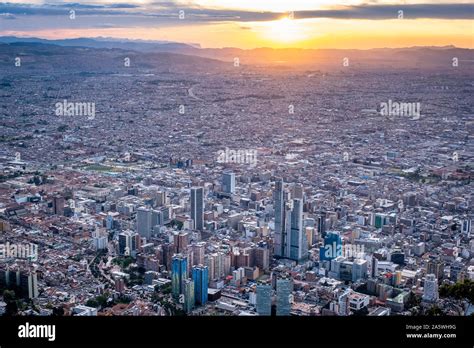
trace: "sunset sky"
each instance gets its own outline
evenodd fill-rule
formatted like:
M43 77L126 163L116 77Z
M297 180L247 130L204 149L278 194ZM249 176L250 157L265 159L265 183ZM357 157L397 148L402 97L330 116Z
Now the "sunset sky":
M99 0L70 2L55 0L50 1L36 0L10 0L0 3L0 35L31 36L51 39L85 37L109 37L150 40L163 40L199 44L203 47L237 47L244 48L267 47L342 48L364 49L378 47L438 46L453 45L460 47L474 48L474 3L469 0L409 0L401 1L379 0L167 0L125 0L117 1ZM70 9L75 11L75 19L70 19ZM185 18L179 18L180 12Z

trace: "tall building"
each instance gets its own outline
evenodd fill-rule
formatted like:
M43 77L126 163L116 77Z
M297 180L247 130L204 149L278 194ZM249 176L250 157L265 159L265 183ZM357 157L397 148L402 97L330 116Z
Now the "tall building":
M438 300L438 281L435 275L433 274L427 274L426 277L424 284L423 296L422 297L424 301L430 302L434 302Z
M178 253L183 253L187 250L189 237L189 233L187 232L182 231L174 234L173 239L174 237L175 252Z
M273 194L274 204L275 217L274 248L274 253L276 257L285 257L285 248L286 234L285 230L286 226L285 217L285 211L284 188L284 184L282 179L277 179L275 183L275 190Z
M204 226L204 187L195 187L191 189L191 217L194 222L194 229L202 231Z
M277 279L276 290L277 296L276 294L277 299L276 308L276 316L288 316L290 315L292 299L292 283L291 279Z
M323 238L326 236L326 212L323 211L318 218L318 232L320 237Z
M197 265L204 264L205 250L205 244L204 242L200 242L192 245L193 255L193 265Z
M256 309L258 314L264 316L271 316L272 291L272 287L271 285L263 284L258 284L256 287Z
M152 214L151 210L145 207L140 207L137 211L137 231L139 235L148 239L151 237L152 227Z
M187 259L184 255L180 254L175 254L172 259L172 292L175 297L179 297L179 295L184 293L184 281L187 277Z
M119 245L119 254L122 255L130 256L135 257L136 253L136 251L140 246L140 237L136 232L130 231L125 231L119 234L118 247Z
M444 275L444 265L441 261L434 259L430 259L427 264L427 268L426 273L429 274L435 274L438 280L442 279Z
M300 199L293 199L291 214L289 240L288 242L289 250L287 257L293 260L300 261L307 259L308 249L308 244L305 231L303 229L303 201Z
M338 298L338 314L341 316L345 316L349 314L349 296L351 292L351 290L350 289L346 289Z
M207 302L208 296L208 284L209 280L208 267L206 266L201 265L193 267L192 276L194 283L194 288L195 294L194 296L196 304L203 305Z
M185 279L184 282L184 304L183 308L186 313L190 313L194 307L195 301L195 286L193 281L189 279Z
M53 196L53 214L58 215L64 215L64 207L65 201L64 197L59 196L55 196L54 198Z
M235 173L230 172L228 173L224 173L222 179L222 184L223 190L225 193L234 194L235 192Z
M158 210L152 210L151 213L151 229L155 228L157 226L163 226L164 224L163 215L162 211Z

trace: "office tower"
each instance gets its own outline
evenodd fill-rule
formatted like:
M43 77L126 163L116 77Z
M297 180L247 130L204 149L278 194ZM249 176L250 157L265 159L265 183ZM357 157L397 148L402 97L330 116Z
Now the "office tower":
M305 231L303 231L303 201L300 199L293 199L292 208L290 218L290 228L289 239L288 243L289 249L288 258L297 261L301 261L307 259L308 244Z
M432 259L430 260L429 260L427 264L427 268L426 273L429 274L435 274L435 275L439 281L440 280L443 278L444 274L444 265L441 261Z
M391 254L390 258L391 262L395 263L399 265L404 265L405 261L404 260L405 256L403 252L400 250L394 250Z
M162 245L162 249L163 263L166 267L166 268L169 272L171 270L172 262L172 258L175 252L175 248L174 244L170 243L166 243Z
M192 245L193 255L193 260L192 264L194 265L197 265L204 264L205 250L205 244L204 242L200 242Z
M352 270L352 281L355 282L359 281L359 280L367 278L367 260L357 259L353 261Z
M291 279L277 279L276 290L277 295L276 312L276 316L288 316L290 315L292 299L292 283Z
M324 241L324 245L320 247L320 260L325 261L329 261L334 259L339 256L342 256L342 240L340 236L337 232L330 232L325 235Z
M433 274L427 274L426 277L424 284L423 295L422 297L424 301L430 302L434 302L438 300L438 281L435 275Z
M458 282L460 279L463 268L464 267L462 263L455 261L450 266L450 280L456 282Z
M262 247L260 247L256 249L255 254L255 264L259 269L264 270L268 269L270 264L270 253L269 249Z
M262 284L258 284L256 287L256 304L257 302L256 309L258 314L264 316L270 316L271 314L272 293L272 289L271 285Z
M194 307L195 301L195 285L193 281L189 279L185 279L184 282L184 301L183 308L186 313L190 313Z
M146 208L147 207L140 207L137 211L137 231L140 236L148 239L151 237L152 221L152 217L151 210Z
M136 254L136 250L140 247L140 237L136 232L130 231L125 231L119 234L119 255L133 256L133 258Z
M326 236L326 212L323 211L318 218L318 232L320 237L323 238Z
M223 190L225 193L234 194L235 192L235 173L224 173L222 178L222 182Z
M194 288L195 294L194 292L195 303L200 305L204 305L207 301L208 297L208 281L209 283L208 266L198 265L193 267L192 276L194 283Z
M350 289L346 289L338 298L338 303L339 309L338 314L341 316L345 316L349 314L349 301Z
M194 222L194 228L197 230L202 231L204 226L204 187L195 187L191 189L191 217Z
M285 257L285 247L286 235L285 230L286 226L285 217L285 211L284 188L283 179L277 179L275 182L274 201L275 222L274 243L274 253L276 257Z
M173 235L174 240L175 252L178 253L183 253L187 250L189 237L189 233L185 232L181 232L177 233L174 233L174 237Z
M187 260L185 256L181 254L175 254L172 259L172 290L173 296L177 297L184 292L184 281L187 277Z
M63 197L59 196L55 196L54 198L53 196L53 214L58 215L64 215L64 205L65 201Z
M215 272L216 274L215 265L215 256L213 255L206 255L205 258L205 264L208 268L208 270L209 280L213 280L217 278L216 277Z
M164 224L162 211L158 210L152 210L151 213L151 227L152 229L156 227L157 226L163 226Z

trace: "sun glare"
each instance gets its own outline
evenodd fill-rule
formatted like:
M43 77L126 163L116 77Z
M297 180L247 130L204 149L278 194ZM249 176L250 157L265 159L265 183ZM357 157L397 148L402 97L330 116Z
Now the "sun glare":
M267 22L263 31L263 35L265 38L275 42L286 43L293 43L307 39L309 39L303 24L298 21L286 17L276 21Z

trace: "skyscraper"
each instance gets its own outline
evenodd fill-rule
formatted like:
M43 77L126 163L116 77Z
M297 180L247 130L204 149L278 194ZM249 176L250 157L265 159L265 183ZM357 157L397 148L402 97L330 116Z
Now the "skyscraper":
M184 281L187 277L187 260L185 256L181 254L175 254L172 259L172 292L174 297L179 297L179 295L184 293Z
M202 231L204 226L204 187L195 187L191 189L191 217L194 222L194 229Z
M318 231L321 238L324 238L326 235L326 212L323 211L318 218Z
M422 297L424 301L430 302L434 302L438 300L438 281L435 275L436 274L427 274L426 277L424 284L423 295Z
M256 288L256 306L257 312L259 315L266 316L270 316L271 314L271 308L272 298L271 300L272 293L272 289L271 285L263 284L258 284Z
M285 220L285 212L284 189L283 179L277 179L275 183L274 200L275 221L274 244L274 253L276 257L285 257L285 244L286 236L285 229L286 225Z
M194 283L191 279L187 279L185 280L184 281L184 306L183 306L186 313L190 313L194 307L195 301L195 290Z
M289 251L288 258L293 260L300 261L305 260L307 257L308 243L306 238L306 234L303 230L303 201L300 199L293 199L293 202L291 212L290 229L288 245L289 247Z
M276 316L288 316L290 315L292 299L292 283L290 279L277 279L276 291L277 293Z
M208 272L208 266L198 265L193 267L192 277L194 282L194 286L195 296L194 294L196 304L203 305L207 302L208 296L208 283L209 279Z
M228 173L224 173L222 179L223 192L231 194L235 193L235 173L230 172Z
M139 235L148 239L151 237L152 221L152 215L151 210L146 208L147 207L140 207L137 211L137 231Z

